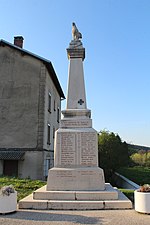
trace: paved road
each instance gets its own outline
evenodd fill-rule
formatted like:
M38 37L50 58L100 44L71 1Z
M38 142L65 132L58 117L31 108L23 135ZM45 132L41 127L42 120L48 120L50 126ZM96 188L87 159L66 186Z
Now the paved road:
M82 211L60 211L48 210L50 211L42 210L43 211L37 210L18 210L17 212L12 214L0 215L0 225L81 225L85 224L90 225L90 224L95 225L149 225L150 223L150 215L137 213L134 209L130 210L104 210Z

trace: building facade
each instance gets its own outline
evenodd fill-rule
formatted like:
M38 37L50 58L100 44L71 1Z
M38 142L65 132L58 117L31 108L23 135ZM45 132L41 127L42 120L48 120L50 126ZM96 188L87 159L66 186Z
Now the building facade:
M22 178L41 179L45 179L47 176L49 168L53 167L55 130L57 130L59 126L60 115L61 111L61 100L65 98L61 87L51 62L23 49L23 38L19 36L14 38L14 44L11 44L3 40L0 40L0 175L17 176Z

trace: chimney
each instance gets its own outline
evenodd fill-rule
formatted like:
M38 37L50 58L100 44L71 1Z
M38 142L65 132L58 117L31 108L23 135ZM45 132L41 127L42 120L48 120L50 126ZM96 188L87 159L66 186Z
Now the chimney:
M14 45L19 46L17 47L23 48L23 41L25 39L21 36L17 36L15 37L14 38Z

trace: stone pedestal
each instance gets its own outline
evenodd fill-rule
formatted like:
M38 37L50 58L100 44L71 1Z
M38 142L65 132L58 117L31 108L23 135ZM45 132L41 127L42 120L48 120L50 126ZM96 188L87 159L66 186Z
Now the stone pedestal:
M70 190L82 190L86 191L91 190L105 190L105 184L103 170L98 167L98 160L97 137L97 133L92 127L92 122L90 118L89 119L90 111L88 110L63 110L64 118L61 122L61 126L56 133L54 163L54 168L49 170L47 186L47 191L54 190Z

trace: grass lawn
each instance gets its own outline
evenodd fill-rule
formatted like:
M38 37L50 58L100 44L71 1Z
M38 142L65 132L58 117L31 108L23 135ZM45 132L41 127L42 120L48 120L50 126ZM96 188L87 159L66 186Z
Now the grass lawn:
M117 172L126 177L132 181L138 184L138 185L149 184L150 184L150 168L146 167L144 167L134 166L136 167L120 168Z
M46 183L47 182L37 180L23 179L16 178L4 177L0 177L0 188L4 186L10 185L14 185L13 186L17 192L17 199L18 201L25 197L26 196L30 194L35 190L45 185Z
M124 189L119 188L119 190L123 193L133 202L134 202L134 190Z
M150 184L150 168L146 167L142 167L137 166L133 167L128 167L120 168L117 172L126 177L132 181L138 184L138 185L142 185L147 183ZM125 194L133 203L134 200L134 190L122 189L119 188L119 190Z

